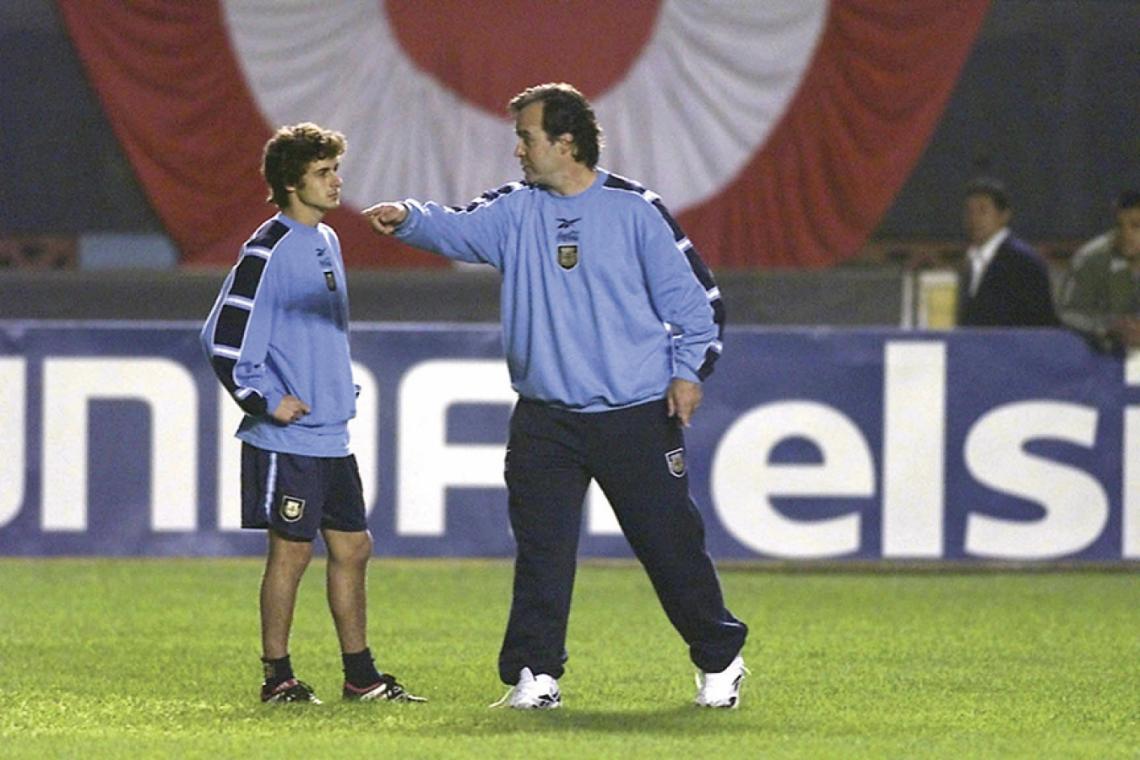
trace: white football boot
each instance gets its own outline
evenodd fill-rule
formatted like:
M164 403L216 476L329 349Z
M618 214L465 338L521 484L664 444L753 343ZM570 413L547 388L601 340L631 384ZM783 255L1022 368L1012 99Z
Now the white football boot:
M739 706L741 686L745 676L751 672L746 668L742 657L738 655L728 666L725 670L718 673L699 673L696 678L698 690L695 700L696 705L707 707L734 709Z
M496 707L504 705L516 709L555 709L561 705L561 696L556 679L547 674L534 675L529 667L524 667L521 671L516 685L510 689L504 697L490 707Z

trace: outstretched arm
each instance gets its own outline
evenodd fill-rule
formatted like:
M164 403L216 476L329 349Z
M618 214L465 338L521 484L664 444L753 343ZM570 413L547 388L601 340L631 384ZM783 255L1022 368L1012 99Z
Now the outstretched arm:
M504 204L492 204L493 200L506 195L508 191L489 191L466 207L446 207L434 202L422 202L412 199L396 202L382 202L369 207L362 212L373 230L382 235L395 237L407 244L461 261L485 263L502 268L502 246L510 220Z
M363 213L373 230L382 235L392 235L401 224L407 219L408 211L406 205L400 202L382 202L365 209Z

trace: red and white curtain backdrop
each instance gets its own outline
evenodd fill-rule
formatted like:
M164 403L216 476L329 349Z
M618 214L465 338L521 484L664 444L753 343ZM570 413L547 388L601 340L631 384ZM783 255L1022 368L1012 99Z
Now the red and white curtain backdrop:
M659 193L713 267L824 266L853 255L882 216L928 142L981 25L989 0L458 0L58 0L63 18L117 135L155 208L190 265L230 265L246 236L270 213L258 168L262 146L278 125L310 120L346 133L351 147L343 162L345 207L330 215L351 266L439 266L443 260L373 236L357 212L374 201L412 196L460 205L490 187L519 178L506 100L528 85L548 81L574 82L593 102L607 137L601 165L642 182Z

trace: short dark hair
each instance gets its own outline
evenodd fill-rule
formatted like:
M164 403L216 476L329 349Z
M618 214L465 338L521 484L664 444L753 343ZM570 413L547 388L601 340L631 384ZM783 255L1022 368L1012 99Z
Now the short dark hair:
M591 169L596 167L603 144L602 132L590 103L575 87L566 83L547 83L528 88L511 99L508 108L510 113L516 116L521 110L535 102L544 103L542 128L552 142L563 134L570 134L573 141L573 157Z
M981 195L989 197L999 211L1007 211L1010 207L1009 197L1004 183L994 177L978 177L967 183L964 196L968 197Z
M1114 209L1118 212L1134 208L1140 208L1140 191L1134 190L1125 190L1119 194L1114 203Z
M284 209L289 205L289 193L287 186L297 187L311 162L341 156L347 149L347 140L342 133L323 128L311 122L304 122L280 127L265 145L261 172L271 190L267 200Z

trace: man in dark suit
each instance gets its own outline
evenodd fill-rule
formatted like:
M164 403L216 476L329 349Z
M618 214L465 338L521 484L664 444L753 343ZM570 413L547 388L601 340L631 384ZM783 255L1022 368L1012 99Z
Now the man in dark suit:
M970 242L964 270L961 275L957 311L957 325L964 327L1047 327L1060 325L1053 304L1051 284L1047 264L1029 244L1011 234L1008 225L1012 213L1004 186L998 180L983 178L972 181L967 187L964 203L964 226Z

